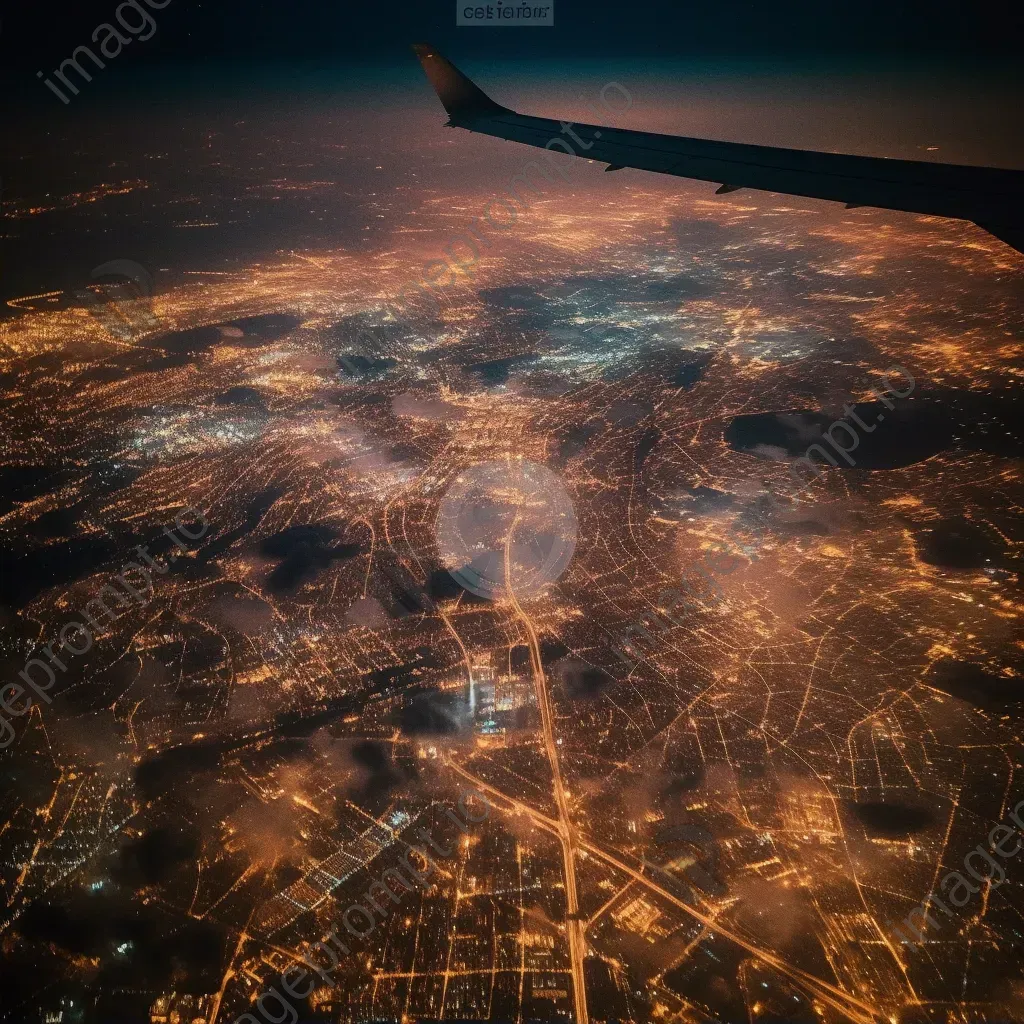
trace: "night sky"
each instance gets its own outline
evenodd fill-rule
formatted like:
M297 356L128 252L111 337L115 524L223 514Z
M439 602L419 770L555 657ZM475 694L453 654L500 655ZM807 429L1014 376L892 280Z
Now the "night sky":
M353 57L386 61L399 58L409 43L424 38L462 54L515 57L728 55L742 53L818 55L877 52L929 57L940 53L989 58L994 52L1009 56L1018 49L1024 23L1021 6L1008 0L982 4L953 0L920 0L894 3L887 0L861 0L824 4L811 0L785 0L766 3L743 0L724 5L658 0L626 4L558 0L554 28L524 32L455 28L453 5L447 1L358 4L303 0L288 2L176 0L157 13L157 36L120 59L124 62L325 59ZM5 69L51 65L88 37L95 25L110 19L116 5L112 0L6 5L0 42Z

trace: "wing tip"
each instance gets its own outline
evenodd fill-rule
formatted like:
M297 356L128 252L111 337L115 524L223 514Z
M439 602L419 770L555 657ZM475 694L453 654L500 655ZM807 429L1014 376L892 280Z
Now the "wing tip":
M432 45L420 42L412 44L412 48L420 62L431 84L453 122L471 118L512 112L508 109L495 102Z

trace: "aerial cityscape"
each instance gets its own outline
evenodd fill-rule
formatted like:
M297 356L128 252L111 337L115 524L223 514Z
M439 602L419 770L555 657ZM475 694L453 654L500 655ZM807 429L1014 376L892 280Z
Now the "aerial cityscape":
M976 1024L1024 1020L1024 636L1022 624L1024 256L974 224L669 179L448 130L410 55L408 98L239 98L160 109L134 135L96 110L40 143L0 193L4 302L0 324L0 887L0 1021L195 1024L475 1020L714 1024ZM603 118L654 123L644 86L616 72L565 91L597 108L612 77L631 101ZM61 190L48 156L59 149L78 153Z

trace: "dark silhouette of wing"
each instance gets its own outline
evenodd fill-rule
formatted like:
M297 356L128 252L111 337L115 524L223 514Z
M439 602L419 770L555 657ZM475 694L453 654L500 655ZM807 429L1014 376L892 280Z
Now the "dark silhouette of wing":
M975 223L1019 251L1024 252L1024 171L827 153L690 138L566 122L520 114L496 103L431 46L419 43L413 48L449 116L449 126L608 163L607 171L628 167L719 183L718 194L747 188L873 207L968 220Z

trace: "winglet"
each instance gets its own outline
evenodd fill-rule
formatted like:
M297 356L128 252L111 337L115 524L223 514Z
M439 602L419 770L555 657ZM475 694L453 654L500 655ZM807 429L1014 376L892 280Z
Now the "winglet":
M433 47L427 44L414 44L413 49L434 89L453 123L468 119L505 113L513 113L510 109L496 103Z

